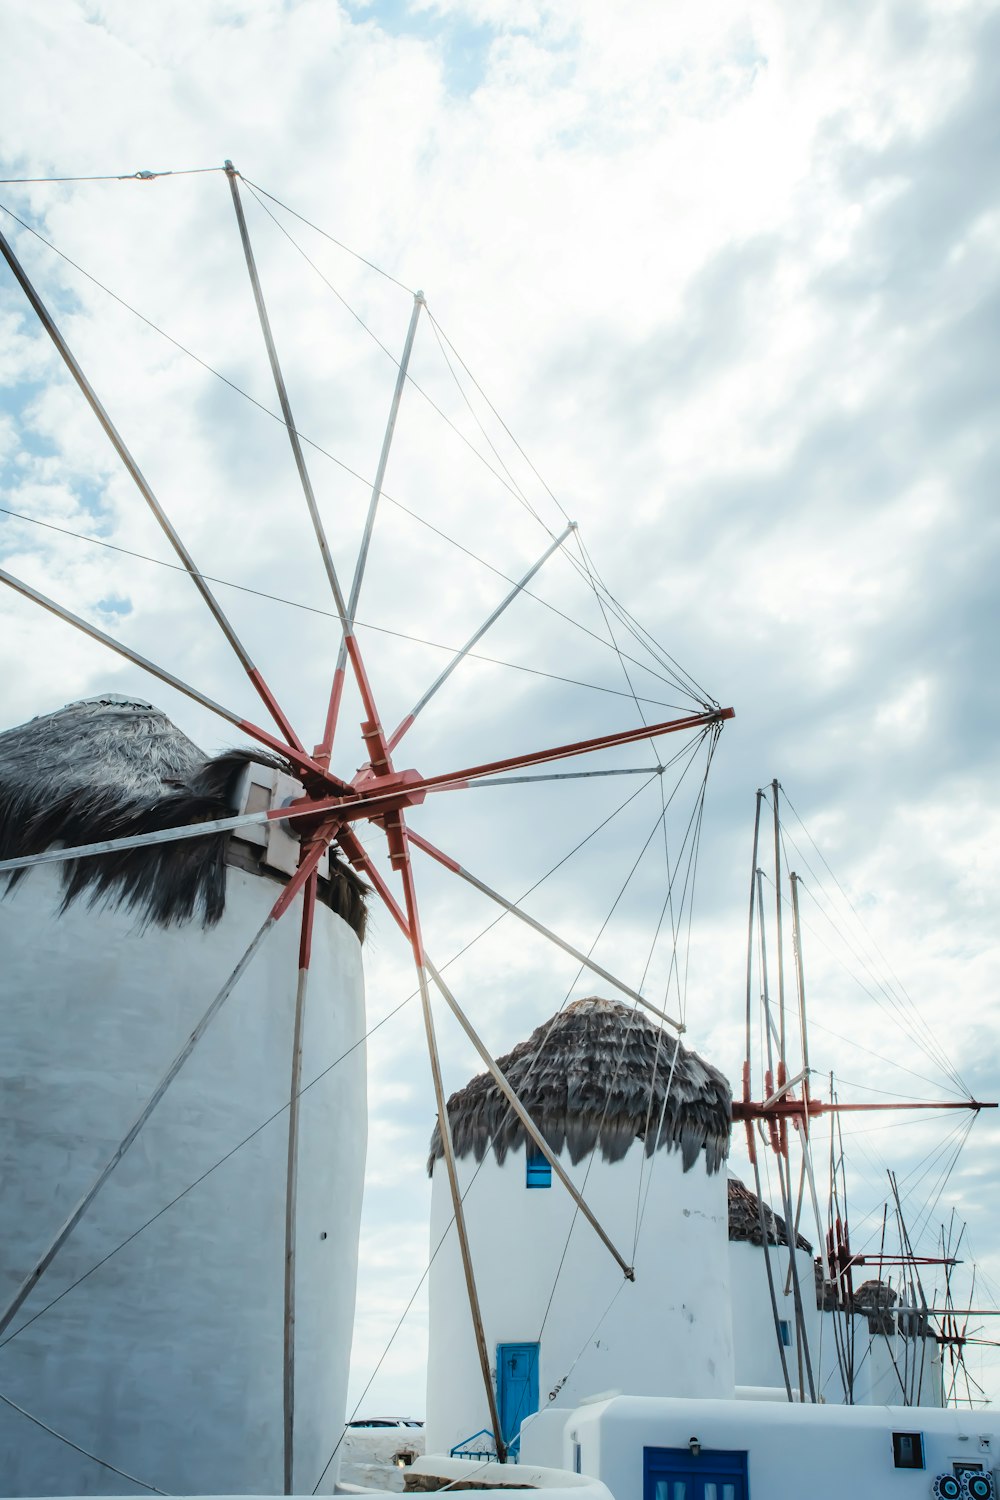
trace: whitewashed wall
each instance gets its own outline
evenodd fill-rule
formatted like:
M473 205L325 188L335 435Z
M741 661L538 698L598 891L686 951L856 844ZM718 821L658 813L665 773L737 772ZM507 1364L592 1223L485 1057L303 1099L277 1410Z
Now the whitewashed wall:
M284 1211L287 1123L285 1112L133 1242L0 1351L0 1390L74 1441L167 1492L280 1492L282 1485L282 1358ZM0 1290L4 1303L117 1142L262 921L281 888L273 880L229 869L226 915L217 928L138 929L123 910L90 910L82 900L58 918L59 878L54 867L39 867L0 903ZM16 1326L97 1262L288 1099L299 922L297 905L275 928L152 1119L21 1313ZM298 1211L296 1488L310 1492L343 1426L355 1294L358 1234L366 1143L365 1052L361 1046L302 1099ZM308 1081L364 1035L364 1003L360 943L346 923L319 905L304 1038L303 1080ZM135 1494L134 1488L0 1406L0 1495Z
M742 1241L731 1241L729 1247L735 1372L737 1385L784 1388L781 1360L776 1338L764 1250L761 1246ZM785 1351L791 1385L800 1386L795 1337L795 1299L792 1291L785 1295L789 1264L788 1246L770 1246L770 1254L779 1318L788 1322L793 1343ZM810 1350L817 1384L821 1384L819 1318L816 1302L814 1266L810 1252L797 1250L795 1254ZM803 1388L808 1391L808 1383L803 1379Z
M684 1174L679 1152L657 1151L635 1260L636 1283L623 1283L623 1274L587 1222L579 1214L547 1316L546 1311L575 1211L572 1201L555 1177L550 1188L526 1190L524 1149L509 1154L502 1168L491 1155L484 1163L466 1199L466 1212L491 1364L499 1343L540 1341L539 1398L542 1406L554 1390L556 1404L570 1407L589 1394L615 1389L647 1393L732 1395L734 1382L728 1275L728 1214L725 1170L709 1177L700 1160ZM427 1452L445 1452L489 1423L456 1238L452 1227L430 1271L427 1424ZM621 1163L608 1164L597 1155L584 1189L588 1158L574 1168L565 1154L560 1160L625 1258L632 1260L641 1160L649 1166L637 1141ZM452 1215L447 1173L439 1162L433 1175L430 1249L436 1248ZM462 1187L469 1185L477 1166L471 1157L459 1162Z
M950 1470L954 1460L983 1461L988 1469L1000 1462L1000 1414L986 1411L798 1405L721 1401L663 1400L623 1397L575 1410L564 1425L564 1464L572 1464L573 1443L579 1443L583 1471L604 1482L617 1500L634 1500L643 1493L643 1450L645 1446L687 1449L692 1436L704 1447L747 1452L750 1500L778 1500L807 1494L811 1500L893 1497L897 1500L926 1500L935 1474ZM891 1432L923 1432L927 1462L924 1470L894 1469Z
M934 1339L905 1338L898 1332L887 1336L872 1332L867 1316L855 1315L850 1321L853 1325L855 1375L852 1400L857 1404L895 1405L903 1401L903 1390L912 1390L921 1407L943 1406L942 1368L939 1347ZM839 1403L848 1399L838 1362L835 1326L842 1341L845 1337L845 1319L842 1315L826 1312L821 1314L822 1387L826 1400Z

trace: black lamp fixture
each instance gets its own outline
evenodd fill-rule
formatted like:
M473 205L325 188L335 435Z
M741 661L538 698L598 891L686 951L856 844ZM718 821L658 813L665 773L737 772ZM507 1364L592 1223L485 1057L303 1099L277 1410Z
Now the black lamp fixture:
M692 1457L696 1458L700 1455L701 1449L700 1440L696 1437L692 1436L689 1440L688 1445L689 1451Z

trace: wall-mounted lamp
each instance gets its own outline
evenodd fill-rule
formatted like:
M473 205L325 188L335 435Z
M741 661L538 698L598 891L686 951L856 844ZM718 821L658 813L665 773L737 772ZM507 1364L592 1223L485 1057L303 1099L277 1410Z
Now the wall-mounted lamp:
M700 1455L701 1449L701 1444L697 1437L692 1436L689 1440L688 1446L691 1456L696 1458Z

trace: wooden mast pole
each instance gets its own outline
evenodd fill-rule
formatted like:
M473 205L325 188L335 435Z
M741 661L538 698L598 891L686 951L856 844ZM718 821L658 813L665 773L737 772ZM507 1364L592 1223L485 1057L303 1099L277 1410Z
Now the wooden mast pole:
M753 1168L758 1217L772 1312L773 1325L787 1399L792 1402L793 1396L784 1344L782 1340L774 1274L770 1253L770 1233L765 1217L760 1169L754 1136L754 1122L748 1119L746 1123L748 1154ZM745 1059L743 1069L743 1094L745 1102L749 1102L751 1083L752 1005L752 966L755 896L759 897L761 879L757 864L763 792L757 791L750 889L747 960ZM761 961L766 973L766 959L763 949L763 930L761 930ZM771 1038L767 1032L768 1020L765 1015L765 1028L768 1046ZM759 898L756 903L758 916L761 911Z
M441 1139L476 1345L495 1443L498 1461L506 1463L507 1449L502 1430L490 1365L472 1259L443 1081L427 978L427 971L411 864L407 856L401 870L410 938L417 975Z

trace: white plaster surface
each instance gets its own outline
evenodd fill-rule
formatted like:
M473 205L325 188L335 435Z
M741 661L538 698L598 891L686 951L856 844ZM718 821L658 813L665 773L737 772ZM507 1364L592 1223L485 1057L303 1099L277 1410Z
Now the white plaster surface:
M282 1478L282 1336L286 1111L58 1304L0 1349L0 1390L72 1440L167 1492L277 1493ZM75 904L60 918L58 870L38 867L0 903L0 1295L5 1303L117 1143L256 931L280 889L272 880L229 868L226 916L216 928L140 929L126 912ZM15 1329L94 1265L288 1101L299 925L297 904L272 932L144 1130L15 1321ZM296 1486L310 1492L343 1426L353 1317L366 1140L365 1051L362 1045L301 1099L297 1301ZM364 1036L364 1000L360 944L346 923L318 905L303 1047L303 1080L308 1082ZM0 1495L135 1495L136 1489L0 1406Z
M578 1409L565 1421L563 1463L571 1463L573 1442L580 1443L583 1470L603 1481L617 1500L634 1500L643 1493L643 1447L686 1448L694 1436L703 1448L746 1451L751 1500L790 1500L807 1494L811 1500L882 1500L926 1500L934 1475L950 1470L954 1460L984 1461L988 1469L1000 1460L1000 1412L831 1405L797 1405L724 1401L621 1397ZM892 1432L923 1432L927 1462L924 1470L893 1468Z
M555 1177L548 1189L526 1189L524 1150L510 1153L502 1168L489 1156L464 1202L490 1360L499 1343L540 1341L539 1399L543 1407L552 1391L555 1406L572 1407L589 1394L616 1389L652 1394L733 1395L734 1378L728 1278L728 1214L725 1170L709 1177L700 1160L684 1174L679 1152L657 1151L635 1256L636 1283L624 1282L621 1270ZM479 1430L490 1426L456 1237L452 1227L430 1268L427 1426L427 1451L444 1453ZM620 1163L606 1163L598 1154L574 1167L565 1153L561 1162L626 1260L633 1258L641 1161L648 1181L649 1162L636 1142ZM447 1175L439 1162L433 1174L430 1250L435 1250L452 1215ZM477 1170L471 1156L458 1163L463 1191ZM569 1247L560 1273L558 1268L569 1236Z
M905 1337L898 1331L889 1335L872 1333L867 1316L854 1315L850 1320L832 1312L821 1313L820 1385L825 1401L846 1402L849 1396L838 1363L835 1324L842 1342L848 1338L847 1325L852 1325L854 1348L854 1379L852 1396L855 1404L892 1405L901 1402L904 1390L911 1390L920 1398L913 1403L922 1407L941 1407L944 1403L943 1373L939 1347L934 1338Z
M732 1241L729 1245L733 1338L736 1382L746 1386L780 1387L785 1400L785 1391L780 1354L775 1331L765 1255L762 1247L743 1241ZM784 1349L791 1385L798 1388L800 1382L795 1341L795 1299L792 1291L785 1295L785 1286L789 1269L788 1246L770 1246L770 1256L779 1319L788 1321L792 1345ZM814 1377L820 1382L819 1348L819 1313L816 1302L814 1263L810 1252L796 1249L795 1256L811 1356L815 1363ZM808 1389L808 1382L803 1378L803 1388Z
M919 1406L942 1406L942 1369L935 1341L905 1338L900 1334L873 1334L866 1316L852 1317L855 1367L854 1404L891 1405L901 1402L904 1387L919 1393ZM780 1358L775 1334L763 1247L740 1241L730 1243L733 1335L736 1379L739 1386L775 1388L786 1399ZM816 1390L825 1402L843 1404L849 1400L837 1359L837 1337L846 1338L844 1317L817 1309L813 1261L808 1251L795 1251ZM791 1384L796 1391L800 1381L794 1337L794 1296L784 1292L789 1263L787 1246L770 1250L779 1318L789 1321L793 1344L785 1350ZM808 1382L803 1375L801 1386L808 1399ZM911 1379L915 1361L918 1375Z

